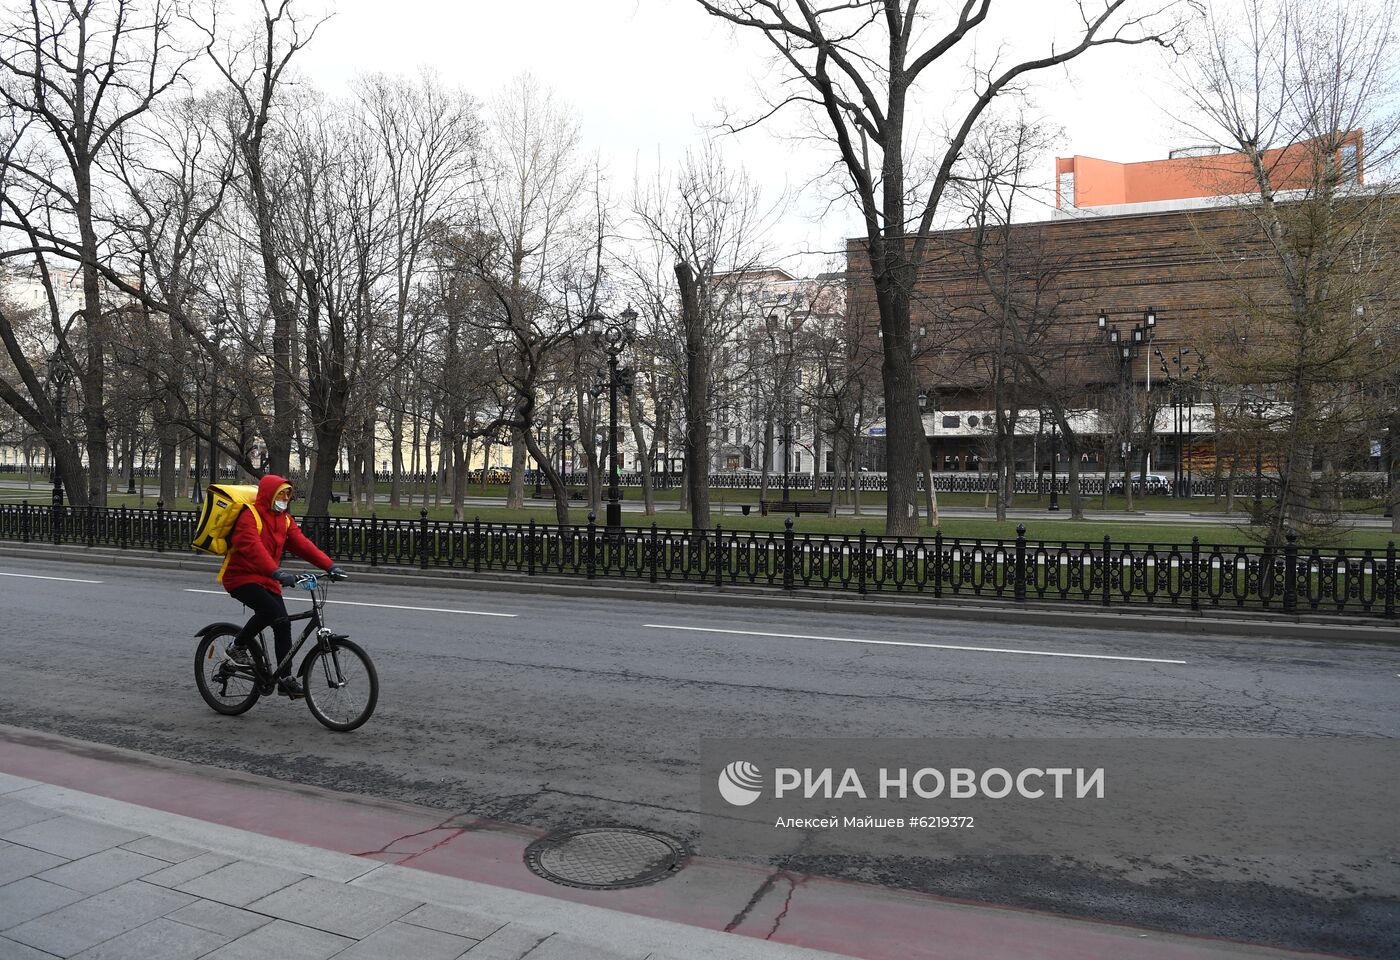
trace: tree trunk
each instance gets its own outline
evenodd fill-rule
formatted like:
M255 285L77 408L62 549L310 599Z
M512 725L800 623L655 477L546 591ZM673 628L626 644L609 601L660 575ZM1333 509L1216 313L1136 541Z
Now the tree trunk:
M710 527L710 508L708 482L710 435L708 402L709 374L709 358L705 349L701 293L694 272L688 263L676 263L675 270L682 299L682 316L686 345L686 388L685 397L687 477L692 529L704 530Z
M635 388L628 394L628 414L640 459L644 512L645 516L654 516L656 511L652 465L655 449L655 430L653 434L653 440L650 446L646 443L638 392Z
M508 488L507 507L514 509L524 509L524 478L526 459L526 446L522 431L518 428L512 428L511 433L512 441L511 450L512 454L510 482Z

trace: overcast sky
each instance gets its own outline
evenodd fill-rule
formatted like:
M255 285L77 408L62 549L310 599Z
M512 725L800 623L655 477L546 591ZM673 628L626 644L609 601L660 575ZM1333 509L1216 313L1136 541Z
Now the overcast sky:
M528 71L566 98L580 118L585 145L599 153L620 196L626 196L637 170L673 164L720 118L722 106L740 114L757 106L756 86L772 82L764 42L750 31L736 31L704 13L693 0L533 0L518 4L479 0L325 0L334 15L299 59L303 76L330 94L344 93L348 80L360 72L414 73L421 64L485 101L517 73ZM1082 154L1120 161L1156 159L1186 141L1163 111L1175 108L1160 51L1141 46L1095 50L1063 70L1040 76L1034 92L1037 111L1064 130L1057 155ZM725 146L775 197L786 187L797 189L832 158L818 144L795 142L762 128L726 138ZM775 262L805 253L841 250L843 238L861 231L851 210L829 210L816 190L808 189L772 239ZM993 34L1013 44L1009 52L1043 51L1048 35L1071 28L1074 5L1070 0L1003 0L992 9L1001 17L978 46L990 53ZM957 74L937 78L925 107L927 123L937 126L941 84L958 84ZM819 257L807 256L789 262L800 271L819 269ZM1046 158L1041 178L1050 183L1054 157Z

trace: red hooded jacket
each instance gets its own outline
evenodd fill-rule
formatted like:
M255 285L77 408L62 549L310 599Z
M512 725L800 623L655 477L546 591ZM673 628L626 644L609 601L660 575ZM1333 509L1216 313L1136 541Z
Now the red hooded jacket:
M273 500L280 490L291 485L283 477L268 474L259 481L255 504L239 512L230 537L231 549L221 576L222 585L229 591L247 584L257 584L280 596L282 588L273 576L278 569L285 549L323 570L329 569L333 561L312 543L301 531L289 512L279 513L273 508ZM260 534L253 514L255 509L263 524Z

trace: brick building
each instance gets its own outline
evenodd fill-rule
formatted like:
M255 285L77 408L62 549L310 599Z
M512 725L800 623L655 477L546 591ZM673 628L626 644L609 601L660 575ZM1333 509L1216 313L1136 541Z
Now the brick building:
M1117 164L1080 157L1056 160L1062 200L1052 219L1015 224L987 232L979 251L978 234L970 228L933 233L912 296L912 334L921 394L928 396L924 422L936 470L977 470L988 460L1000 310L1015 310L1020 328L1032 332L1037 350L1071 396L1077 424L1104 449L1090 453L1084 467L1100 471L1112 431L1105 411L1126 372L1137 404L1149 389L1155 390L1151 469L1167 468L1176 464L1177 434L1183 434L1183 454L1208 446L1213 430L1209 408L1201 409L1191 383L1164 384L1164 371L1196 373L1201 359L1228 342L1244 349L1244 294L1270 299L1274 266L1258 225L1245 206L1224 195L1246 193L1247 179L1239 154L1209 154L1136 164ZM848 240L848 322L859 349L879 357L878 318L863 239ZM1035 391L1024 386L1009 399L1017 411L1017 470L1046 467L1049 425ZM1098 321L1100 312L1126 336L1152 307L1157 324L1125 372ZM1270 157L1286 190L1301 185L1305 172L1302 154L1276 150ZM1341 161L1354 182L1360 181L1359 134L1354 134ZM1190 421L1181 423L1173 399L1191 399ZM882 422L869 432L878 445Z

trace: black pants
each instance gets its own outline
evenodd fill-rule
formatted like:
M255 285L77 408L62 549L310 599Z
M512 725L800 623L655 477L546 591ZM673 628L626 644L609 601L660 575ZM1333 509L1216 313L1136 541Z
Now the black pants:
M279 663L286 658L291 648L291 625L286 621L287 613L283 597L257 584L245 584L229 591L230 595L252 610L253 614L236 639L238 645L248 645L261 630L271 625L274 633L276 659ZM290 663L279 672L282 677L290 676Z

